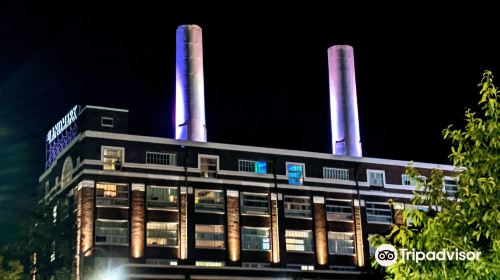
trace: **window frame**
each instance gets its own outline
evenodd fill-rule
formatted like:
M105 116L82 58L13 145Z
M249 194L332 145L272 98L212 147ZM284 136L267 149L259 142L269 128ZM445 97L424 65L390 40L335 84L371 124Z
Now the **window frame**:
M108 127L113 128L114 126L114 118L112 117L103 117L105 116L101 117L101 126L104 127ZM106 124L104 123L105 119L107 121L111 121L111 124Z
M367 178L367 182L370 188L373 187L381 188L384 189L386 185L387 185L386 180L385 170L378 170L372 169L368 169L366 170ZM379 185L371 184L370 179L370 173L375 173L382 174L383 178L382 176L383 181L381 186Z
M238 172L241 172L249 174L263 175L268 174L267 171L267 161L261 160L254 160L238 159ZM266 173L256 172L255 165L258 163L265 163L266 165ZM252 163L253 165L253 171L242 170L242 163Z
M200 213L219 214L225 214L226 208L225 194L224 190L211 189L195 188L194 191L194 196L195 200L194 207L195 213ZM215 192L222 193L223 204L222 202L223 209L219 211L214 211L199 209L197 209L197 205L200 203L196 201L197 193L198 192L200 191L211 191ZM214 204L210 204L206 203L204 204L211 205L216 205Z
M240 214L243 216L258 216L269 217L271 211L270 206L270 197L269 193L261 193L245 192L241 192L240 195ZM250 195L266 197L267 205L267 213L252 213L244 212L244 207L253 207L251 206L245 206L243 205L244 201L244 197L247 195Z
M375 202L367 201L365 202L366 206L365 210L366 212L366 222L372 224L377 224L392 225L394 222L394 220L392 208L390 204L389 203L381 202ZM369 209L368 205L371 204L385 205L389 206L389 210L383 209L375 209L378 211L390 211L390 222L373 221L369 221L368 217L369 217L368 211ZM381 216L379 215L374 215L377 216Z
M179 223L177 222L168 222L150 221L146 221L146 233L145 231L146 245L147 247L151 247L170 248L178 248L179 246ZM148 224L150 224L151 223L161 224L165 224L167 225L167 229L156 229L159 230L164 230L168 232L172 232L174 230L169 230L168 228L168 224L175 225L176 239L175 237L177 244L175 245L165 245L153 244L149 244L149 240L148 231ZM152 237L155 238L162 238L164 237ZM168 236L164 238L167 239L168 241Z
M305 181L306 177L306 172L305 163L293 162L288 162L288 160L285 164L286 170L286 175L288 182L286 182L290 185L303 185ZM301 184L290 184L289 170L289 165L303 166L302 167L302 177L299 179L300 183Z
M129 208L131 195L130 194L130 185L125 183L102 182L101 182L95 182L95 207L116 208ZM98 200L100 199L110 201L125 201L125 199L123 198L117 198L102 196L101 198L97 193L98 185L114 185L117 187L115 191L118 197L119 192L120 193L125 193L125 191L120 191L118 190L118 186L126 186L127 188L127 192L126 190L127 195L126 204L108 204L110 205L102 204L98 204ZM104 193L108 190L104 189Z
M417 182L416 180L420 179L421 179L423 184L426 185L426 183L427 177L422 175L417 176L415 180L411 180L410 176L407 174L403 173L402 175L401 173L401 185L407 187L416 187ZM405 182L409 182L409 184L405 184Z
M301 196L287 195L283 195L283 199L284 213L285 218L300 219L304 219L311 220L313 217L312 213L313 209L313 202L310 196ZM290 216L289 210L288 210L286 206L287 204L286 198L298 198L309 199L309 204L310 208L309 212L309 216ZM301 210L304 211L306 210Z
M314 237L313 232L312 230L292 229L285 229L285 252L288 253L300 253L313 254L315 253L314 242ZM289 243L287 238L305 240L300 237L287 236L287 232L290 232L288 231L299 232L308 232L310 237L310 251L305 251L306 245L304 241L304 251L294 250L290 250L288 247ZM293 244L293 243L289 245L301 245L299 244Z
M146 188L146 208L150 210L169 211L173 211L177 212L179 209L179 188L175 186L167 186L151 185L147 185ZM177 194L176 195L176 206L174 207L164 206L166 207L152 206L149 205L150 201L150 190L155 188L162 189L175 189Z
M271 228L269 227L258 227L246 226L242 226L240 235L241 237L241 250L244 251L252 251L265 252L269 252L272 250L271 237ZM268 241L269 249L250 249L244 248L243 243L244 245L244 240L245 240L243 236L244 236L243 231L245 229L250 229L263 230L267 230L267 237Z
M327 221L340 222L349 222L353 223L354 221L354 205L353 200L346 199L326 198L325 199L325 205L326 219ZM348 202L351 204L351 208L350 206L351 211L350 216L351 214L351 219L333 219L333 216L330 220L328 213L329 215L328 206L329 206L328 201ZM338 206L336 207L346 208L346 206ZM330 212L333 213L340 213L338 212Z
M458 192L459 187L458 182L458 177L446 176L444 176L443 179L443 187L442 189L445 195L449 197L456 197ZM447 184L446 183L447 179L449 181L454 181L455 183L456 191L452 191L451 193L448 191L446 189Z
M120 171L120 169L116 169L116 166L115 169L105 169L106 162L105 164L104 160L104 150L106 149L110 149L121 150L121 164L122 168L125 162L125 147L109 146L101 146L101 161L103 165L103 170L108 171Z
M220 162L219 157L220 156L216 155L198 154L198 168L200 171L200 177L203 178L208 179L213 178L217 178L217 176L220 170ZM216 161L216 167L215 176L213 177L207 176L209 177L204 177L203 174L202 166L201 162L202 158L213 159L217 160ZM212 171L208 171L209 173Z
M124 220L104 219L98 218L96 219L95 220L95 226L94 241L96 245L103 245L122 246L129 246L130 244L130 223L128 220ZM103 242L97 241L98 233L97 235L98 229L98 224L97 226L98 221L105 222L118 223L122 223L126 224L126 227L121 227L118 229L126 229L126 233L127 241L126 243L121 243ZM106 236L120 236L118 235L103 235Z
M224 225L216 224L195 224L195 230L194 228L195 238L195 244L194 248L197 249L204 249L221 250L225 250L226 248L226 236L225 227ZM197 227L199 226L212 227L218 227L222 228L222 233L223 237L222 240L216 240L200 239L196 236L197 234ZM222 242L222 247L201 246L197 244L197 243L198 240L202 241L221 242ZM208 233L212 233L214 232L210 232Z
M354 232L345 232L333 231L329 231L327 232L328 254L331 255L339 255L354 256L356 255L356 251L355 236ZM353 253L346 253L340 252L342 253L334 252L333 251L330 245L330 240L345 241L345 240L350 241L352 241L352 249ZM335 234L348 235L352 237L351 239L332 239L330 238L330 234Z

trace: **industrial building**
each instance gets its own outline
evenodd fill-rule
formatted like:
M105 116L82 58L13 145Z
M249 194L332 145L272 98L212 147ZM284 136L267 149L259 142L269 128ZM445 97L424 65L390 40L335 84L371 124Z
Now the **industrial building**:
M403 173L410 162L376 158L363 157L358 120L353 50L350 46L334 46L328 50L332 136L332 153L320 153L207 142L205 117L202 44L201 27L185 24L177 29L176 90L176 139L133 135L128 133L128 110L95 106L75 107L47 134L47 155L46 170L39 179L43 202L52 207L55 225L65 218L73 224L74 238L71 244L74 268L79 279L86 279L85 268L106 269L121 275L119 279L248 279L258 277L264 279L308 279L369 278L371 249L367 239L371 234L388 234L392 224L401 223L401 210L408 206L416 183ZM416 162L414 166L427 178L434 167L451 176L454 167ZM448 177L442 190L453 195L457 187L453 177ZM61 243L53 240L53 262L66 256L60 254ZM60 213L63 208L71 209L63 218ZM389 198L397 202L390 205Z

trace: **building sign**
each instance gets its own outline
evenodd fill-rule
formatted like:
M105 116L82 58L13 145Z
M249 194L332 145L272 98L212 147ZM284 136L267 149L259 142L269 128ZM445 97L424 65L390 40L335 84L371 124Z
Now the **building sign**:
M80 113L80 106L76 105L55 125L48 131L46 139L46 169L48 169L56 159L58 155L75 137L78 133L76 121Z
M67 113L63 119L62 119L50 130L49 131L47 135L47 142L50 143L53 141L77 119L79 112L80 105L77 105Z

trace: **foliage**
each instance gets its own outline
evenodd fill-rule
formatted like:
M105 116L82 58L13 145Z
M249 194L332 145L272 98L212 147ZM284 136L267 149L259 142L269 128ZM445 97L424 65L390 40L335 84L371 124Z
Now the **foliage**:
M387 278L394 279L500 279L500 184L499 180L500 168L500 104L498 100L499 91L493 84L493 74L486 70L479 85L481 98L479 102L480 115L466 108L464 129L455 129L451 126L443 130L443 137L451 142L451 153L448 157L456 168L459 188L455 198L449 199L443 191L443 171L433 170L429 183L418 182L412 204L417 205L429 205L433 211L406 210L402 213L406 224L395 225L388 237L376 236L369 241L376 247L384 243L391 243L397 248L405 248L424 252L445 250L451 252L457 248L462 251L481 251L481 258L477 261L425 261L417 263L413 261L403 261L400 257L397 263L386 268ZM420 174L410 165L406 172L414 179ZM374 260L373 266L378 267ZM437 210L437 204L442 208Z
M5 280L17 280L21 279L23 272L24 269L22 265L19 261L15 260L11 260L4 264L4 257L0 255L0 279Z

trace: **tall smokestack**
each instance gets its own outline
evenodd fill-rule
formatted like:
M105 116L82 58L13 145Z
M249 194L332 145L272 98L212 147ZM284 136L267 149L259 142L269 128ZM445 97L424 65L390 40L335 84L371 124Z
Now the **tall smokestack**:
M337 45L329 48L328 53L330 96L331 129L332 137L332 153L335 155L341 155L358 157L362 157L362 152L359 128L356 86L353 47L346 45Z
M205 118L204 83L203 61L202 38L202 29L196 25L182 25L177 28L176 35L176 118L175 123L176 139L205 142L207 141L207 136Z

